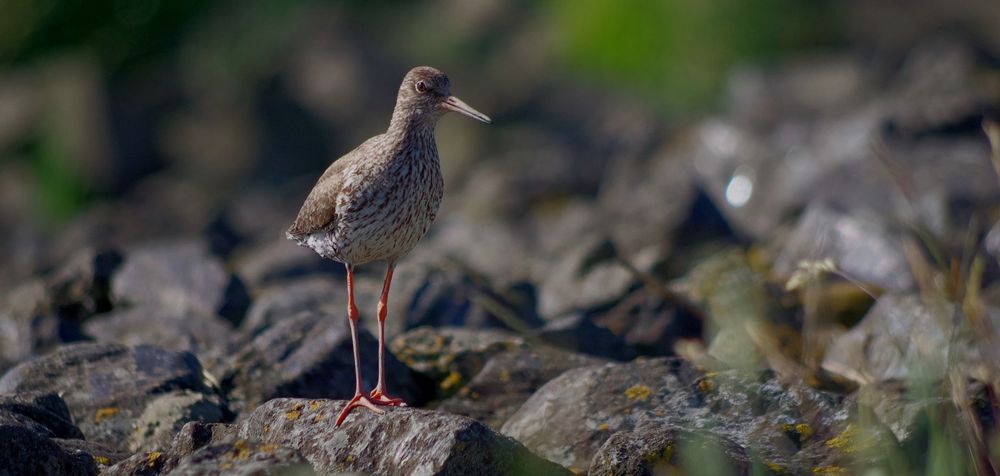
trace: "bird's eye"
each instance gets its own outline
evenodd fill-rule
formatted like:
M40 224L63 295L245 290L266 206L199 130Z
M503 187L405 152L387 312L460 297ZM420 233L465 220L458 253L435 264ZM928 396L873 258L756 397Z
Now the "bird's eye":
M416 91L420 93L424 93L428 91L430 89L426 81L421 80L416 82L415 87Z

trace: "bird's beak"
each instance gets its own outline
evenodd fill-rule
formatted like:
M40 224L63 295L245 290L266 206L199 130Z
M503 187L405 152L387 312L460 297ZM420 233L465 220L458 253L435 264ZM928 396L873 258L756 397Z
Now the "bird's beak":
M466 116L483 122L489 124L492 122L490 118L484 114L476 110L455 96L449 96L440 104L446 109L452 111L457 112Z

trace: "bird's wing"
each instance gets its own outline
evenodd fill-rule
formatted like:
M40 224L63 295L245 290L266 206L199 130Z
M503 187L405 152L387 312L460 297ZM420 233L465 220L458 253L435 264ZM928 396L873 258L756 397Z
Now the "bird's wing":
M291 238L304 237L316 232L327 229L334 223L336 215L336 200L341 190L344 177L344 172L356 150L332 163L316 183L303 204L294 223L289 229L287 233Z

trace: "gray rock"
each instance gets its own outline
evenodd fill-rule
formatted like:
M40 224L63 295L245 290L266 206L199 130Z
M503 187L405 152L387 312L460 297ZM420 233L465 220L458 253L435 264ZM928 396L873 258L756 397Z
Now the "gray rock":
M70 475L98 475L98 468L93 457L89 454L66 451L54 441L23 427L18 426L0 425L0 462L0 475L51 475L55 476Z
M112 281L112 293L116 303L157 306L176 313L194 312L206 315L220 315L235 323L241 321L249 304L249 298L241 281L227 272L222 262L211 254L206 244L200 241L146 245L129 250L122 266L115 274Z
M151 346L128 347L117 344L95 343L84 343L65 346L48 355L25 362L7 372L0 380L0 392L48 392L61 394L74 420L87 439L117 450L125 450L134 431L136 421L150 402L167 394L190 391L205 395L223 412L227 411L221 399L207 384L198 360L190 353L178 353Z
M633 359L637 356L636 350L630 346L621 338L605 327L597 325L588 317L579 312L549 322L542 328L536 331L535 335L543 342L568 350L606 358L625 361Z
M902 252L900 237L892 233L882 224L875 220L834 210L822 204L817 203L810 206L801 218L798 224L775 263L775 271L786 278L792 274L800 261L831 258L842 271L857 280L891 290L905 290L913 287L913 279L906 259Z
M213 445L236 443L235 430L231 425L193 421L184 425L174 438L168 448L150 451L141 451L119 461L104 473L110 475L158 475L168 473L178 466L182 459L202 448Z
M509 332L489 329L438 328L422 327L408 332L393 339L390 346L393 352L403 363L435 382L441 394L446 396L455 393L481 370L491 356L508 350L527 347L523 339Z
M108 249L100 251L86 249L78 252L65 264L46 279L46 285L50 290L54 308L62 318L81 319L98 312L106 311L111 308L110 297L110 282L112 274L122 262L122 255L115 250Z
M197 356L207 370L214 375L221 375L221 361L230 355L239 346L240 342L230 324L217 316L199 314L193 311L178 313L156 306L144 305L97 315L86 321L83 326L84 332L89 336L100 342L112 342L131 346L144 345L154 345L173 351L191 352Z
M724 438L714 435L667 427L653 427L615 433L608 438L595 455L588 470L590 476L647 476L675 473L750 475L750 459L742 447Z
M221 381L237 413L245 413L267 400L279 397L335 397L348 398L354 394L354 366L352 342L346 314L304 312L280 321L256 337L231 357ZM386 375L389 391L412 404L418 405L426 399L425 392L410 370L399 362L387 348L386 355ZM363 329L358 329L363 381L366 389L373 388L377 377L377 340Z
M311 475L316 474L309 463L299 452L289 448L268 443L248 442L240 440L233 443L214 445L203 448L185 457L178 462L177 466L166 474L173 476L232 475L260 476L267 475Z
M0 301L0 370L59 343L58 320L54 313L51 299L43 282L39 280L33 280L21 284L5 293Z
M310 276L298 279L284 281L264 287L259 293L248 311L246 319L241 323L240 330L249 337L254 337L278 322L305 311L316 311L320 309L343 310L347 308L346 281L336 281L326 276Z
M83 440L83 435L72 422L72 418L64 401L55 394L34 394L23 393L16 396L0 396L0 470L0 474L94 474L108 465L125 457L125 455L98 444Z
M576 310L585 310L611 303L621 298L634 282L633 276L615 259L616 253L612 244L598 236L592 236L579 240L571 249L564 250L564 254L554 267L545 272L539 288L539 313L548 319Z
M504 351L492 356L470 382L459 390L457 394L443 401L437 406L437 410L468 416L484 423L493 428L498 430L509 417L540 387L563 372L572 368L602 364L605 360L591 356L545 347L535 347L534 349L520 348Z
M149 451L167 448L184 425L190 422L212 423L224 421L226 416L217 399L202 393L190 391L181 391L159 396L148 402L142 414L135 423L136 430L132 434L128 449L133 452L141 450Z
M465 417L411 408L388 408L384 416L362 410L353 412L340 428L331 424L347 402L342 401L291 399L274 399L259 407L238 425L238 437L297 449L319 473L350 472L381 474L447 475L452 474L567 474L565 470L536 456L515 441L497 434L477 421Z
M503 425L502 433L515 438L540 455L568 467L583 470L589 466L609 437L617 432L648 428L667 427L708 432L716 438L735 443L764 461L788 468L793 473L811 471L810 466L832 451L824 442L845 429L849 415L840 399L799 384L787 385L768 374L757 380L749 379L736 370L705 375L683 361L662 359L571 369L544 385ZM796 429L800 429L805 438L797 436Z

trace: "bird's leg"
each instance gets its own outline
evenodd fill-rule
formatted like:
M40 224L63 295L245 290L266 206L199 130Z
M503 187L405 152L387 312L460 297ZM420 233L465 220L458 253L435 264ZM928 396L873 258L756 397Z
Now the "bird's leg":
M359 313L354 300L353 266L347 265L348 309L348 314L351 333L352 337L356 382L356 393L342 411L336 422L336 426L340 426L349 413L355 408L360 406L365 407L379 414L384 413L384 410L378 408L372 400L362 392L362 386L359 347L357 328Z
M385 381L384 362L385 333L384 324L387 314L387 302L394 266L394 262L389 262L383 287L377 311L378 312L379 332L378 363L379 367L378 382L376 388L371 391L370 395L376 404L392 406L406 406L405 402L400 398L390 396L386 391Z

